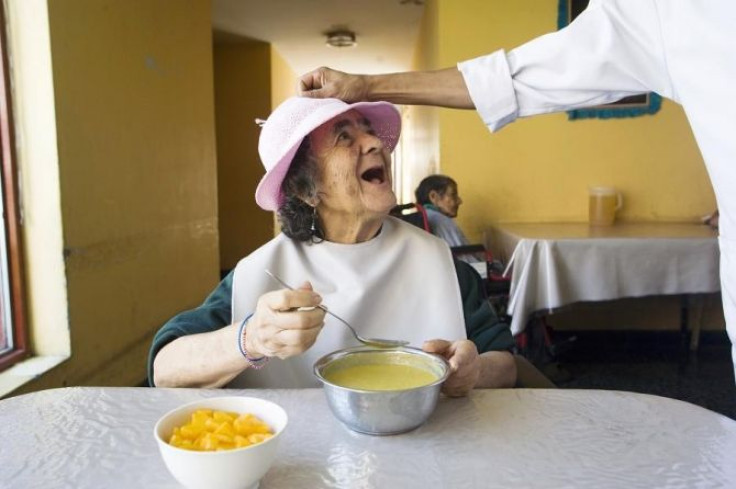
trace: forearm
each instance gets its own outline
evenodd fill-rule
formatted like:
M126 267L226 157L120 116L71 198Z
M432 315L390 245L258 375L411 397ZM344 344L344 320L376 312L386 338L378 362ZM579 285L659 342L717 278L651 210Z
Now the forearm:
M434 71L398 73L379 75L363 75L367 88L367 99L372 101L383 100L399 104L431 105L451 108L468 109L475 109L461 73L456 67Z
M491 351L479 355L480 367L480 375L475 386L477 388L500 388L515 387L517 375L516 365L512 354L506 351Z
M163 347L156 356L153 364L155 385L159 387L201 387L214 388L221 387L229 382L247 367L248 365L238 348L237 337L239 325L233 324L215 331L180 337Z

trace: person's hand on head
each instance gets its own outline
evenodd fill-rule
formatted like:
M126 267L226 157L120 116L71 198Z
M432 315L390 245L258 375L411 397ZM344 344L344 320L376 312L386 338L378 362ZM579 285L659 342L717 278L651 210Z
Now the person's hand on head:
M465 396L475 387L480 375L480 358L475 344L468 340L460 340L452 342L436 339L424 342L422 349L427 352L441 355L447 360L450 366L450 374L442 386L442 392L451 397Z
M301 354L313 345L324 324L325 311L317 307L321 302L321 297L314 292L310 283L306 282L298 289L293 291L285 289L266 293L259 298L254 315L248 322L245 347L250 357L259 357L263 356L285 358Z
M321 67L301 76L298 83L297 92L300 96L312 98L337 98L347 102L354 102L367 100L368 92L368 87L365 78L361 75L355 75L342 72L325 67Z

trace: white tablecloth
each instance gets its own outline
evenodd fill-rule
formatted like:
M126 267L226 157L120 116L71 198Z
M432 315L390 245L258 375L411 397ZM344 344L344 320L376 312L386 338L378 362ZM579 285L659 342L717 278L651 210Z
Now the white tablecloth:
M706 226L699 224L619 224L609 227L593 228L585 224L551 224L499 224L494 231L495 246L513 246L513 253L510 258L511 288L508 311L512 317L511 330L515 334L523 331L531 314L536 311L550 311L569 304L584 301L602 301L630 297L677 294L713 293L720 290L718 245L715 233Z
M235 394L267 398L283 406L290 419L280 444L278 460L262 480L261 489L286 488L449 488L616 488L649 488L736 487L736 421L688 403L649 395L609 391L518 389L474 391L468 399L441 398L436 411L426 424L411 433L379 438L347 431L331 414L320 389L234 391L191 389L108 388L68 388L43 391L0 401L0 487L21 489L84 488L179 488L162 463L152 432L156 420L168 410L198 398Z

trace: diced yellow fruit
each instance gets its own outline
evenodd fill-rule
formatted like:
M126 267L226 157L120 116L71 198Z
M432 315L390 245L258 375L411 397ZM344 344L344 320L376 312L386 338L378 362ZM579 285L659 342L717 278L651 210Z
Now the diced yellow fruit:
M236 433L232 423L230 422L222 422L214 431L215 433L228 435L233 437Z
M197 426L189 425L183 425L179 431L179 435L183 438L194 440L203 432L203 428Z
M214 434L210 433L206 433L202 438L201 442L199 443L199 447L203 450L211 451L217 449L219 445L219 441Z
M224 443L234 443L234 436L229 435L225 434L220 434L216 433L214 435L219 442Z
M235 420L238 416L238 414L221 411L215 411L213 414L213 419L219 423L226 422L231 422Z
M192 450L210 451L215 450L224 450L249 446L252 444L259 443L273 435L269 427L258 418L250 414L237 415L237 413L205 409L194 411L190 418L190 422L180 427L175 427L169 440L171 445Z
M240 434L245 435L256 433L267 433L271 432L270 428L264 423L260 421L252 415L242 415L233 422L234 429Z
M234 439L236 447L239 448L250 446L252 443L247 439L249 438L239 435L235 435Z
M269 434L255 433L257 434L252 434L247 437L249 441L253 444L261 443L272 436L273 435Z

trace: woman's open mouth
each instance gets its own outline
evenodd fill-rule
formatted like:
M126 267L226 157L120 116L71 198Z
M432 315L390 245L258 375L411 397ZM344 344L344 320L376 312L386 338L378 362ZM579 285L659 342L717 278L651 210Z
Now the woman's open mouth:
M361 179L370 183L375 184L383 184L386 180L386 176L384 166L376 167L367 170L361 174Z

